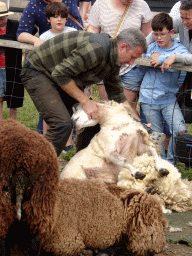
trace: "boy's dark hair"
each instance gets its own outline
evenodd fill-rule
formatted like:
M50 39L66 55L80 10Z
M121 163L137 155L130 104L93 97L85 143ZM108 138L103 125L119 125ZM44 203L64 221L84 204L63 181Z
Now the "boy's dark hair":
M45 9L45 16L49 19L50 17L61 16L63 18L67 18L69 13L69 11L66 5L62 2L52 2L48 4Z
M187 11L191 9L192 9L192 1L188 0L184 1L182 1L180 8L180 10L184 10Z
M173 22L172 18L169 14L162 12L158 14L153 17L152 22L152 30L155 31L161 31L166 27L169 31L173 29Z

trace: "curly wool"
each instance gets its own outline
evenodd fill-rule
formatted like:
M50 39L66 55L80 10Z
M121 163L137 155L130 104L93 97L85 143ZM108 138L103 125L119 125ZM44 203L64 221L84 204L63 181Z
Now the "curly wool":
M137 156L134 160L133 166L141 171L146 174L146 176L143 181L135 180L124 167L119 174L118 179L118 186L124 186L128 188L133 188L142 191L149 187L157 189L157 193L164 202L166 208L180 212L184 212L192 209L192 182L185 180L181 179L181 173L179 173L176 167L167 161L162 159L162 163L169 172L169 174L165 177L161 177L155 168L154 158L146 154L141 155L143 156Z
M126 248L131 251L134 255L146 256L152 253L159 253L164 249L166 242L164 232L168 222L164 219L159 201L153 196L146 193L130 190L113 185L107 185L98 179L89 180L65 179L60 181L57 197L54 215L54 228L49 238L43 241L44 249L57 255L70 256L74 255L79 255L82 250L89 248L105 249L115 244L116 245L123 242Z
M23 210L22 215L25 216L22 220L26 222L30 226L31 232L37 232L41 235L46 233L52 229L52 221L57 189L59 180L59 166L55 150L51 143L46 140L43 136L31 130L24 125L14 120L9 119L0 121L0 167L1 171L0 188L0 237L5 238L10 226L17 217L16 213L17 207L12 202L12 194L11 187L13 183L13 179L16 178L21 182L21 187L23 186L25 181L27 184L23 192L22 209Z

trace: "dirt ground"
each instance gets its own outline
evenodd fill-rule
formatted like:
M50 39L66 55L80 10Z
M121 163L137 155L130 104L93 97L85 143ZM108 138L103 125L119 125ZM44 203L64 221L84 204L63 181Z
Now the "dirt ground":
M192 247L189 246L185 244L179 243L174 244L169 242L167 242L167 244L165 248L165 251L161 253L154 255L157 256L166 256L164 255L171 256L192 256Z

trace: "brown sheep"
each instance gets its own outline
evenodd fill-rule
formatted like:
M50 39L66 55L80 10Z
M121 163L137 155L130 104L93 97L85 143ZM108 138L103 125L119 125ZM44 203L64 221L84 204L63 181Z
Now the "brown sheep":
M117 245L123 241L126 248L131 251L134 255L140 255L145 256L161 252L164 248L166 244L164 233L167 222L164 218L159 202L155 197L144 192L140 192L119 187L116 184L110 185L105 184L101 181L96 179L90 180L66 179L60 181L59 190L58 190L54 216L54 226L49 238L44 240L44 249L57 255L69 256L75 255L79 255L82 250L89 248L105 249L110 246Z
M54 147L43 136L27 128L23 125L16 121L10 120L0 121L0 165L1 169L0 190L1 195L0 206L0 255L8 255L9 242L13 240L17 240L17 234L22 235L22 242L25 244L27 240L33 239L30 253L27 255L40 255L40 249L35 245L41 245L45 253L51 252L54 255L61 255L66 256L79 255L83 249L92 248L105 249L110 246L124 243L125 247L135 255L145 256L151 253L160 253L164 248L166 243L164 233L167 222L164 218L159 201L155 197L144 192L130 190L113 185L107 185L102 181L96 179L90 180L83 180L73 179L59 180L59 168L57 156ZM17 222L17 205L19 193L22 191L21 210L21 219ZM7 251L5 252L3 245L4 239ZM36 239L37 234L41 240Z
M59 166L55 150L51 143L46 140L43 136L33 131L16 121L10 119L0 121L0 168L1 172L0 185L0 248L0 252L4 251L3 244L12 224L17 220L17 208L19 192L23 191L22 195L21 206L22 210L20 223L26 223L32 233L45 236L51 230L53 222L52 221L55 202L59 179Z

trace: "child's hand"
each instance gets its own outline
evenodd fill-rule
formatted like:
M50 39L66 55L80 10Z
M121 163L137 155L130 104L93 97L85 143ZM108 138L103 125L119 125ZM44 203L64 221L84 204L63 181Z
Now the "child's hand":
M153 53L152 52L151 57L150 63L155 67L159 65L159 58L160 54L158 53Z
M175 54L173 54L169 56L164 62L161 67L162 73L164 73L164 69L170 69L172 64L175 62Z

